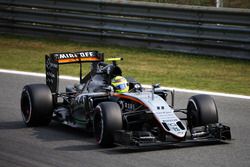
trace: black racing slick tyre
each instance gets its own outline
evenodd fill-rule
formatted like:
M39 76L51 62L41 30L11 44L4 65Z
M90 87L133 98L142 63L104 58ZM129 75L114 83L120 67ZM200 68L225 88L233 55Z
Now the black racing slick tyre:
M214 100L211 96L202 94L200 95L196 95L191 97L188 102L187 109L187 114L188 126L191 130L194 127L205 126L205 125L218 123L218 113L216 105Z
M25 123L28 127L37 126L44 126L49 124L51 120L52 116L53 106L52 94L48 86L44 84L30 84L32 85L28 85L24 86L21 96L21 112Z
M110 147L113 145L114 139L114 132L117 130L121 130L122 128L122 118L120 106L117 103L113 102L102 102L95 108L94 115L93 126L94 130L94 134L96 138L97 143L101 146L104 147Z

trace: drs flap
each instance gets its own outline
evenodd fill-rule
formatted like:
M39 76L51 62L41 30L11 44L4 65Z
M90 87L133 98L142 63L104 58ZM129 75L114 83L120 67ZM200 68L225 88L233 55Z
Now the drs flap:
M60 53L56 53L50 54L51 58L52 58L57 62L60 64L75 63L86 62L90 62L103 61L103 54L98 52L99 51L80 51L82 52L69 53L71 52Z

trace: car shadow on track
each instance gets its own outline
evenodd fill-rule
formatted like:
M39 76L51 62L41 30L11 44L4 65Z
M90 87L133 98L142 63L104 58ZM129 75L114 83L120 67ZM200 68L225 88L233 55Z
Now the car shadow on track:
M20 129L26 128L25 124L21 121L3 121L5 122L0 122L0 130L3 129L9 130Z
M52 122L49 126L41 127L33 127L28 129L32 130L32 133L36 138L45 142L63 141L65 145L54 148L55 150L64 151L89 151L91 150L101 152L107 154L125 154L145 152L163 150L179 149L183 149L193 147L201 147L205 146L218 145L227 144L226 142L206 143L183 143L175 145L162 146L146 147L141 148L135 147L130 148L121 146L116 146L109 148L103 148L97 145L93 136L92 133L87 132L82 130L69 127L56 122ZM0 122L0 130L4 129L11 130L16 130L23 129L27 128L22 121L10 121L8 122ZM73 144L70 142L66 142L69 141L77 141ZM80 145L79 143L80 140Z
M56 148L55 150L64 151L87 151L94 150L99 151L97 150L101 149L97 144L93 143L88 143L90 144L75 145L65 146Z
M65 151L88 151L92 150L104 153L105 154L126 154L137 153L154 151L165 150L182 149L194 147L207 147L215 145L220 145L229 144L225 142L221 142L211 143L213 142L207 143L199 143L185 144L180 144L164 146L142 147L144 148L134 147L130 147L119 146L115 146L108 148L103 148L97 145L94 141L94 138L92 142L87 144L77 145L65 146L56 148L56 150Z
M126 147L118 147L115 149L103 150L104 153L111 154L125 154L136 153L147 152L154 151L165 150L182 149L194 147L208 147L214 145L221 145L228 144L230 143L222 142L217 142L211 143L213 142L208 142L206 143L194 143L190 144L184 143L172 145L162 146L143 147L139 148L140 147L130 147L132 148Z
M40 127L35 128L36 132L34 133L36 137L45 141L60 141L65 140L65 145L55 148L55 150L64 151L77 151L75 152L82 151L96 151L101 152L107 154L125 154L136 153L154 151L162 150L181 149L189 148L194 147L200 147L218 145L229 144L226 142L212 142L190 143L180 143L171 145L163 146L155 146L139 148L140 147L129 147L131 148L120 146L115 146L108 148L103 148L99 146L98 146L92 133L84 131L85 130L70 127L65 125L63 125L57 122L53 122L47 127ZM81 144L71 144L67 143L67 140L71 140L82 141Z
M81 129L73 128L62 124L57 122L52 121L49 126L39 127L34 127L33 130L33 134L39 139L40 139L44 141L56 141L77 140L81 140L88 141L93 139L92 136L92 134Z

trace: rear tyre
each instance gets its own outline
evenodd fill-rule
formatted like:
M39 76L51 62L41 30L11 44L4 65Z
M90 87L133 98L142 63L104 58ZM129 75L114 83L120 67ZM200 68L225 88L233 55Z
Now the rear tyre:
M101 102L95 109L94 118L93 122L94 134L96 138L96 140L99 145L103 147L109 147L113 145L114 139L114 132L117 130L121 130L122 128L122 118L120 106L116 103L112 102Z
M201 95L196 95L191 97L188 102L187 109L187 114L188 126L191 130L194 127L202 126L210 124L218 123L218 113L216 105L214 100L211 96L207 95Z
M50 122L52 117L53 105L52 94L48 86L44 84L34 84L30 85L26 85L23 89L21 96L21 112L25 123L28 127L37 126L41 126L48 125Z

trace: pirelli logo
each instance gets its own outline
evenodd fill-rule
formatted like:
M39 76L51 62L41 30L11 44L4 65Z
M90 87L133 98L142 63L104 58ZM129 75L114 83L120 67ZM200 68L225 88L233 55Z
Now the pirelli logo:
M101 60L101 57L99 56L97 51L88 51L86 52L67 53L54 53L53 55L58 63L67 63L80 62L78 61L82 62L86 62L99 61Z

